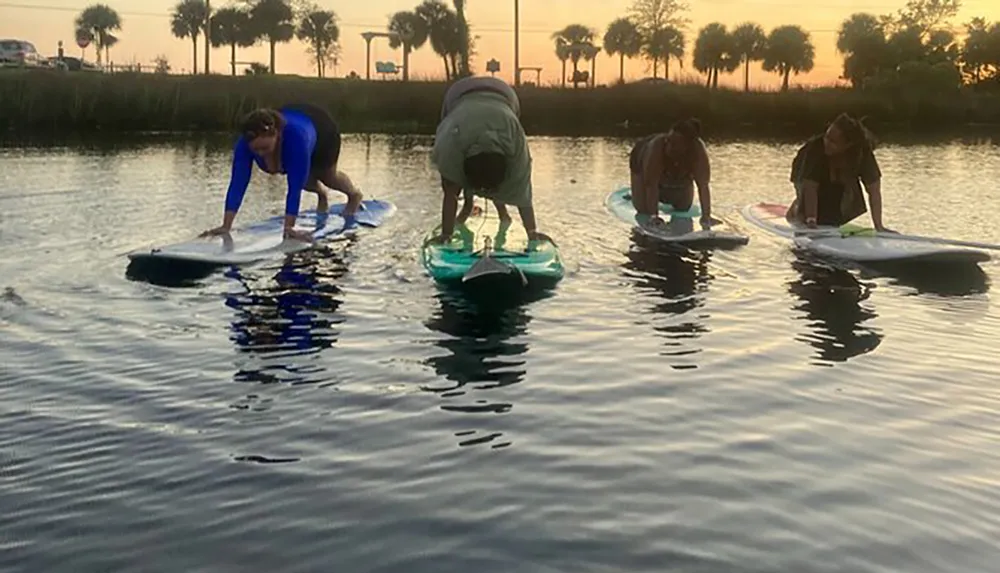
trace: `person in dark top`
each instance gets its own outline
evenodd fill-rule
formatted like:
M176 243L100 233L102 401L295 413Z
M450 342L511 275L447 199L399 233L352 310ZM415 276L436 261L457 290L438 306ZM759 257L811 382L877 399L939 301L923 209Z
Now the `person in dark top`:
M874 148L873 137L862 122L846 114L841 114L829 125L824 134L812 137L799 149L793 161L790 180L795 188L796 197L785 216L791 224L804 224L811 228L821 225L826 226L841 226L867 211L862 190L862 184L869 197L872 221L876 230L891 232L882 222L881 171L873 152Z
M710 165L707 150L700 136L701 130L700 122L693 117L676 123L665 133L658 133L646 136L635 144L629 155L629 164L631 179L631 200L638 213L649 216L651 222L661 223L658 202L668 204L675 210L682 211L691 209L694 199L694 186L698 187L702 226L716 222L711 216Z
M326 110L310 104L286 105L278 110L266 108L256 110L247 115L240 127L242 135L234 145L231 177L225 200L223 221L220 226L202 233L202 236L223 235L229 233L249 183L254 165L269 174L287 174L287 184L284 227L284 237L307 242L312 242L312 234L294 228L299 210L301 190L318 194L317 212L323 217L329 212L329 199L326 190L320 187L319 183L345 194L349 200L342 213L345 219L352 218L361 204L363 196L347 175L337 169L342 144L339 128Z

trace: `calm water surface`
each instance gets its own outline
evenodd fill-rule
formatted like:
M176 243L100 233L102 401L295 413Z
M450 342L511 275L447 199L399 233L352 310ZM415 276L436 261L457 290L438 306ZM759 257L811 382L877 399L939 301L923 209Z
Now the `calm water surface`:
M126 279L124 251L183 240L218 223L229 170L226 145L166 142L117 147L0 149L0 320L0 571L701 572L994 572L1000 559L1000 393L996 371L1000 314L990 301L998 264L986 263L982 275L894 276L812 262L742 220L736 209L757 199L787 202L792 144L712 143L715 211L752 236L747 248L699 254L661 252L638 241L602 207L604 196L626 180L627 141L533 139L538 222L561 244L570 273L549 298L491 312L437 290L418 264L419 240L438 219L439 197L426 138L347 137L342 164L369 195L394 201L401 209L384 227L285 261L214 274L191 288L168 288ZM1000 242L1000 148L985 143L881 148L887 225L910 232ZM256 176L238 219L245 222L281 213L284 181Z

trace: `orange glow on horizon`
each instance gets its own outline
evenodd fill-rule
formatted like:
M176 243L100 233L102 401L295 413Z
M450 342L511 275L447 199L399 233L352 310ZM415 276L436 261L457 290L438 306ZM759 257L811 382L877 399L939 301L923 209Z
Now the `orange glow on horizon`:
M906 1L877 0L878 4L847 0L829 0L806 7L792 0L698 0L685 15L692 21L685 30L687 56L682 70L672 61L671 80L704 81L704 76L696 73L690 65L694 39L702 26L715 20L731 28L745 21L757 22L767 31L778 25L796 24L809 31L816 50L815 69L810 73L792 77L793 85L826 85L836 83L841 71L841 58L835 49L836 30L844 19L854 12L890 13L904 6ZM555 55L552 33L574 22L594 28L599 44L610 21L626 14L632 0L520 0L520 66L542 66L541 84L558 85L561 65ZM120 13L123 21L119 44L111 49L111 60L117 64L137 63L151 67L155 56L165 54L175 72L190 72L192 61L192 41L171 36L169 15L175 2L167 0L103 0ZM80 54L73 37L73 22L78 13L92 2L85 0L0 0L0 37L30 40L44 55L54 55L61 39L68 55ZM365 76L365 43L360 34L367 30L383 31L392 12L414 9L419 0L372 0L362 3L339 3L317 0L321 8L334 10L340 19L342 56L339 66L328 66L328 75L343 76L352 71ZM514 23L513 0L468 0L466 11L476 43L475 72L486 75L485 62L493 57L501 62L500 78L513 82ZM303 44L295 40L276 46L277 72L316 75ZM444 78L443 61L426 45L411 54L411 78ZM992 21L1000 21L1000 2L989 0L965 0L953 26L958 27L977 15ZM619 60L602 51L595 62L598 85L618 80ZM392 50L382 38L372 42L372 78L375 60L402 63L402 50ZM781 84L777 74L763 72L758 64L751 66L751 88L774 89ZM625 76L628 81L652 76L647 61L626 59ZM267 44L239 50L237 61L269 62ZM229 73L229 48L212 49L212 72ZM720 84L742 86L742 72L720 76ZM198 43L199 72L203 63L203 38ZM535 72L523 72L522 81L534 81ZM216 9L230 3L214 0L211 5ZM86 49L87 60L94 60L94 48ZM581 62L581 69L589 69L589 63Z

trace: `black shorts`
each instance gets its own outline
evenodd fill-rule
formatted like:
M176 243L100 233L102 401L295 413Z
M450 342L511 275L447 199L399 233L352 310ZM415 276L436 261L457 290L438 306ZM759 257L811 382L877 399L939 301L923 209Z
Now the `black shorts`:
M338 126L332 117L326 110L311 104L293 104L284 106L282 110L297 111L309 117L313 124L316 132L316 140L310 160L310 177L318 178L331 168L336 168L341 148L341 137Z

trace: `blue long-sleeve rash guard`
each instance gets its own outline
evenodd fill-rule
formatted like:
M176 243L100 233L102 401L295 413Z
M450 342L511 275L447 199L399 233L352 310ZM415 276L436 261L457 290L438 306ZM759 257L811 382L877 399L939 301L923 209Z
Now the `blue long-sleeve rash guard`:
M288 192L287 190L285 215L297 216L299 210L301 193L309 174L311 157L316 141L316 130L310 119L305 115L292 111L280 110L286 121L280 138L281 172L287 174ZM254 154L244 136L241 136L234 147L231 178L225 201L225 211L238 212L249 183L254 161L263 171L265 166L261 157Z

